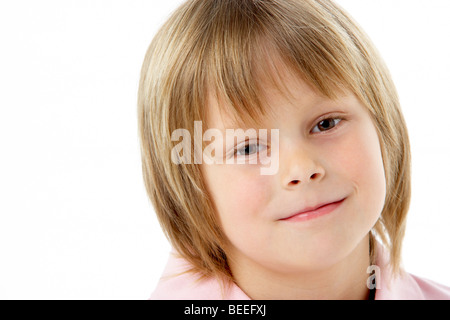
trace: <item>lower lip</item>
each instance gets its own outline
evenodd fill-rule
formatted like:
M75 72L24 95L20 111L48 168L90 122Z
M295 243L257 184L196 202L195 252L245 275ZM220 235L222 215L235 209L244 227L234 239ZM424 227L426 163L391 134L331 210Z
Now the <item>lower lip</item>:
M315 210L297 214L285 219L281 219L282 221L297 222L306 221L314 219L328 214L333 212L335 210L340 207L340 206L344 201L346 199L344 199L337 202L332 203L321 207Z

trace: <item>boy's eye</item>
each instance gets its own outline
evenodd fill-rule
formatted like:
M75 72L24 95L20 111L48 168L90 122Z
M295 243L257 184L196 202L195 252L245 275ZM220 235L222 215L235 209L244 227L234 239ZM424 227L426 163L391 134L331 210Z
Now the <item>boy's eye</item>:
M314 127L312 132L321 132L330 130L336 126L342 119L340 118L329 118L321 120L315 127ZM315 129L318 128L318 130Z
M236 148L235 155L244 156L248 156L255 153L256 152L258 152L264 147L258 143L253 143L251 144L246 144L244 147L237 149Z

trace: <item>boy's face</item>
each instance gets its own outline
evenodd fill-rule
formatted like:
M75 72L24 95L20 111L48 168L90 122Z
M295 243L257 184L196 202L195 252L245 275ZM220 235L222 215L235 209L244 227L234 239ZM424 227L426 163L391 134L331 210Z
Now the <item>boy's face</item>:
M368 112L354 95L341 96L336 100L330 100L320 95L304 82L287 74L284 81L294 98L288 99L273 88L266 87L267 100L271 107L276 109L276 119L266 119L265 129L279 129L279 144L270 147L270 152L277 152L279 156L279 171L273 175L260 175L260 164L202 164L201 169L217 210L223 230L231 245L227 252L232 270L238 268L247 269L251 266L274 272L289 273L314 271L332 266L347 257L367 235L378 219L383 208L386 191L386 183L378 135ZM255 157L261 145L270 145L269 138L256 144L257 136L249 138L250 147L245 149L245 142L238 139L236 145L224 145L225 155L238 146L240 151L233 157ZM219 112L217 102L213 101L208 107L210 112L208 120L209 126L225 132L227 120ZM345 199L336 205L327 206L325 211L291 216L308 208L334 202Z

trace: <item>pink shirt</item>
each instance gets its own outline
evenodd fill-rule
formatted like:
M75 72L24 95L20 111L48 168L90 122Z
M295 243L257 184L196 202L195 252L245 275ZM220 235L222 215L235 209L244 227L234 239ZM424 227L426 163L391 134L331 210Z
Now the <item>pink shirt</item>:
M161 300L251 300L237 285L233 284L229 290L223 291L218 280L214 279L210 279L198 281L196 276L190 273L179 274L188 268L189 264L186 260L176 257L176 254L172 252L162 276L150 299ZM392 274L387 266L388 255L380 244L377 244L377 254L376 265L380 268L379 276L377 280L379 288L376 291L375 300L450 300L450 288L427 279L418 277L403 271L399 277L392 278Z

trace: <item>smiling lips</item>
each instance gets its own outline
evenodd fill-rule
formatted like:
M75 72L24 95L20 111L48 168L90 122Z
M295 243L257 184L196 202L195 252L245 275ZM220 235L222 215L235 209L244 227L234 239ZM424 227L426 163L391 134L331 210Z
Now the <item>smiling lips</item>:
M305 221L317 218L325 215L332 212L336 209L343 203L346 198L343 199L335 202L334 202L323 205L321 205L315 208L308 208L305 210L301 212L297 213L285 218L279 219L282 221L291 221L289 222Z

